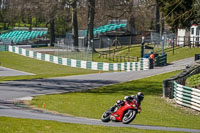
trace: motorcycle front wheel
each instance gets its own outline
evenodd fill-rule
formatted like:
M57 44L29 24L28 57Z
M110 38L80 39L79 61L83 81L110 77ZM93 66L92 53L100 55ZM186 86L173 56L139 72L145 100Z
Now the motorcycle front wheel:
M105 122L109 122L110 120L110 114L112 113L104 112L101 118L102 121Z
M136 110L127 110L124 115L122 119L122 123L124 124L128 124L134 120L136 116L137 112Z

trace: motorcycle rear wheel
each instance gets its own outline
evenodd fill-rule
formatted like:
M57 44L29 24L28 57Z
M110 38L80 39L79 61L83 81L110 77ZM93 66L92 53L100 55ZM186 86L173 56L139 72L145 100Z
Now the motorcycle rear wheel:
M101 118L102 121L105 122L109 122L110 120L110 114L112 113L104 112Z
M136 116L137 112L136 110L127 110L124 115L122 119L122 123L124 124L128 124L134 120Z

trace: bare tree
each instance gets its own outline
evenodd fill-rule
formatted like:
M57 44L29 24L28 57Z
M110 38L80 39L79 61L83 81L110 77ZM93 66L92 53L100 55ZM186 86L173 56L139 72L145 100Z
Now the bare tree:
M72 14L71 12L72 22L71 21L72 26L72 35L74 42L73 40L74 45L73 43L74 46L78 46L78 25L77 12L78 8L77 10L77 0L68 0L66 1L68 6L71 7ZM76 50L78 50L77 48Z
M5 1L1 1L1 5L0 16L0 20L3 24L4 22L4 30L8 29L8 27L9 27L11 23L15 23L17 19L17 17L19 14L17 6L15 6L15 1L13 2L10 0L5 0L7 1L3 0Z
M90 46L93 50L94 51L95 50L93 45L94 43L93 44L94 39L93 41L94 37L93 31L94 25L95 11L95 0L88 0L88 28L87 32L88 30L87 35L87 40L88 46Z

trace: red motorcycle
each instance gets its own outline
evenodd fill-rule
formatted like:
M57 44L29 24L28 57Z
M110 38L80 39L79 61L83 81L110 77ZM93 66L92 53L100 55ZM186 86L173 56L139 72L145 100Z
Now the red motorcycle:
M133 121L136 116L137 113L141 111L140 110L137 104L137 102L134 98L134 100L128 101L126 101L122 107L116 107L114 111L112 112L110 109L103 113L102 117L101 118L102 121L105 122L109 122L110 120L114 121L121 122L124 124L128 124Z

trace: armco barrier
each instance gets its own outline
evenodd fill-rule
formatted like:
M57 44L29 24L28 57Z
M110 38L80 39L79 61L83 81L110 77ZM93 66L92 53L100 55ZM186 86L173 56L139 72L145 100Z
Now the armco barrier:
M176 102L177 103L184 106L200 111L200 90L193 88L188 87L178 84L174 81L174 98Z
M109 63L95 62L79 60L71 59L67 58L63 58L47 54L43 54L25 49L14 46L9 46L8 51L14 53L22 55L28 57L40 60L51 62L57 64L65 65L67 66L80 68L87 69L95 70L110 71L133 71L148 70L149 68L149 60L144 58L142 58L138 61L140 62L134 62L116 63Z

